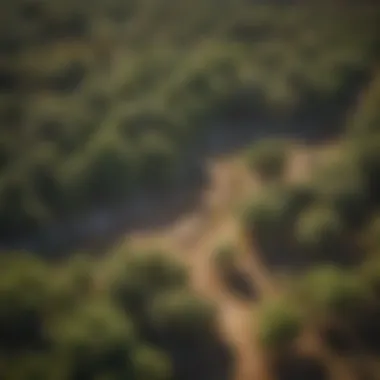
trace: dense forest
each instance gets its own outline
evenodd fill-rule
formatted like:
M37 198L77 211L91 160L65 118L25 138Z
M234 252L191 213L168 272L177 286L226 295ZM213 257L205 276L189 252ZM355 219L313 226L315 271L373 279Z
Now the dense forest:
M169 0L16 0L0 5L0 242L2 246L42 232L55 223L75 220L98 208L117 209L127 203L126 213L138 197L169 197L191 191L203 180L203 160L209 152L207 142L219 135L231 136L240 133L243 126L266 137L241 148L244 163L261 186L236 214L244 241L258 253L280 285L281 292L271 299L264 297L256 302L252 328L274 379L341 380L324 369L335 354L352 364L352 380L379 379L380 329L380 102L380 6L364 2L359 6L346 1L305 5L264 4L243 0L197 0L180 2ZM234 357L218 326L219 311L217 303L194 290L189 267L158 247L141 251L123 244L102 257L75 250L57 262L35 252L2 251L0 257L0 378L6 380L234 380ZM295 139L313 145L335 140L339 152L333 159L315 163L309 180L297 184L287 181L285 172ZM215 266L225 284L241 273L238 246L226 243L215 252ZM330 355L301 361L303 342L308 333L317 335ZM111 252L118 264L110 265Z

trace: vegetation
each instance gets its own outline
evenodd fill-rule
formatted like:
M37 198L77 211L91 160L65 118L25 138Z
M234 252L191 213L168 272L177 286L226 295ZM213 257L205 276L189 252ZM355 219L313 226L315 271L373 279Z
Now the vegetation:
M290 304L284 300L279 300L277 301L263 306L259 318L259 337L262 344L269 349L274 349L283 348L289 346L301 332L302 326L302 316L296 306Z
M284 174L287 162L288 145L287 142L278 140L261 140L260 142L254 145L248 153L247 158L248 164L252 171L256 172L263 179L280 179Z
M334 249L339 249L343 240L344 226L338 215L331 209L319 206L316 206L307 210L301 214L296 226L296 238L300 245L312 252L321 253L326 250L330 252Z
M229 137L249 121L263 138L248 149L247 165L264 180L259 194L255 193L243 213L242 224L249 237L276 247L285 262L296 256L317 256L331 263L314 267L297 277L294 292L259 304L257 337L266 350L285 353L295 346L304 326L318 328L313 317L321 315L342 324L349 319L356 334L356 322L372 327L377 340L380 289L378 211L380 202L379 63L380 7L371 5L352 6L335 4L298 6L260 5L242 0L175 2L171 0L107 1L18 0L5 4L0 36L0 237L2 247L15 242L26 246L30 237L55 238L54 225L71 226L95 210L121 210L130 213L147 199L182 194L201 177L197 164L203 157L203 144L211 133ZM0 257L0 378L7 380L41 379L54 380L177 380L221 378L210 374L211 366L226 364L226 358L212 350L221 346L218 327L218 307L191 289L187 268L154 246L151 251L117 251L117 269L108 274L109 259L78 255L63 258L60 263L44 260L38 254L14 252L3 248ZM265 137L277 131L283 135L298 134L301 124L304 138L340 134L339 158L313 170L309 183L287 183L284 176L289 156L288 140ZM217 250L216 262L222 274L237 268L234 246L224 246ZM353 249L360 262L348 269L333 260L349 255ZM157 214L147 203L148 213ZM203 374L189 372L190 366Z
M44 263L34 256L14 254L6 258L2 257L0 289L0 301L1 373L6 375L5 379L13 379L13 373L21 372L17 375L26 378L43 374L44 378L53 379L59 371L62 380L83 379L97 379L101 376L114 379L148 379L167 380L172 378L175 355L167 347L175 343L175 352L185 350L196 359L199 354L195 347L192 352L188 345L189 339L193 342L215 342L218 337L215 327L215 308L186 287L185 276L186 272L182 267L174 265L169 257L162 253L136 253L131 254L123 269L124 274L135 274L134 281L126 276L124 292L136 290L140 303L146 307L142 311L137 308L126 310L119 306L126 305L112 292L116 289L106 284L98 290L94 285L83 291L82 282L72 273L80 266L75 258L64 265L56 266ZM25 364L22 370L13 364L15 360ZM93 279L99 269L95 266L90 274ZM117 278L120 286L120 277L112 275ZM157 334L152 335L152 328Z
M211 121L232 119L233 129L237 118L277 118L283 123L308 114L313 119L332 114L331 106L342 102L371 68L377 56L378 26L379 11L372 7L346 7L343 14L338 6L309 7L260 5L242 0L228 0L218 5L212 0L176 4L171 0L162 0L153 6L150 0L120 2L116 0L106 2L91 0L84 5L73 2L35 0L28 2L18 0L6 6L7 18L2 25L0 48L4 55L0 70L1 122L0 151L0 221L2 238L10 240L42 228L57 220L74 218L84 212L133 198L143 191L153 196L160 190L171 191L176 184L187 183L199 175L188 169L192 160L188 153L194 147L193 140L206 134ZM280 168L280 155L278 151L265 165Z

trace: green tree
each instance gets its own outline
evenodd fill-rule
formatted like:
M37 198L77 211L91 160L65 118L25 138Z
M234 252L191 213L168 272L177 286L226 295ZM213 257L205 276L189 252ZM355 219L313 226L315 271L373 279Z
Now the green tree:
M99 300L86 301L76 309L53 320L49 328L49 335L59 351L70 359L72 366L71 379L92 379L95 374L102 373L118 374L119 378L130 375L132 370L128 359L136 342L136 334L134 326L128 316L107 302Z
M286 168L289 149L288 142L281 140L266 139L268 140L262 140L252 146L247 154L247 162L250 169L258 174L263 180L281 179Z
M297 306L282 299L280 299L261 306L258 316L258 328L259 340L264 347L268 349L280 349L289 345L297 338L302 328L302 316Z
M323 206L319 206L317 205L310 208L301 213L297 221L295 228L295 234L296 240L301 247L310 251L318 255L323 255L333 251L334 250L340 250L343 239L344 225L339 216L333 209Z
M157 294L165 290L186 287L188 280L188 275L185 267L175 259L167 254L159 251L148 251L146 252L131 252L119 269L114 278L111 285L111 291L116 298L122 305L133 313L140 313L144 312L145 305Z
M368 214L369 202L369 192L365 178L350 149L346 148L342 154L337 160L331 162L315 171L313 183L316 194L320 201L330 204L338 213L346 224L352 227L356 227L360 225Z
M134 350L131 357L134 374L134 378L137 380L168 380L172 378L172 364L170 358L162 351L156 348L149 345L138 345Z
M321 266L307 273L301 281L299 285L300 291L304 304L310 305L313 314L321 312L336 317L340 317L344 318L349 316L356 312L366 299L369 294L365 284L361 281L360 277L333 266Z
M204 341L215 335L216 322L216 310L213 304L189 291L178 290L161 293L155 298L150 308L150 319L153 326L158 332L169 339L183 341L181 340Z
M0 343L5 349L12 347L18 348L39 345L43 340L43 328L47 309L50 299L50 291L49 284L52 279L50 275L49 267L37 258L31 255L9 252L6 257L1 257L0 273Z

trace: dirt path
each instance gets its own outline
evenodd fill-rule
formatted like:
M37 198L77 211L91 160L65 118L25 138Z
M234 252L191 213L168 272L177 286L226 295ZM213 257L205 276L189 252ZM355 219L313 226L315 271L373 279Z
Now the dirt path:
M219 323L222 334L234 352L235 362L235 380L259 379L266 380L265 371L261 357L261 352L255 341L254 332L254 302L240 300L231 293L218 275L214 264L213 255L217 246L223 241L242 241L238 220L232 212L236 199L241 200L246 196L251 194L257 186L240 161L229 158L210 164L211 187L204 192L204 207L200 215L190 215L164 231L152 234L137 235L131 238L131 243L138 247L154 245L175 253L189 267L192 286L198 293L216 303L219 310ZM268 294L272 291L271 282L264 267L257 256L253 257L252 252L244 252L243 259L243 265L260 294ZM242 244L240 248L245 250L248 248Z
M203 198L203 208L199 212L186 216L171 226L158 230L128 236L128 245L138 248L146 248L154 246L173 253L189 267L193 289L216 303L220 311L219 320L220 329L225 339L234 351L235 363L235 373L234 380L258 379L263 380L270 379L262 354L255 337L255 320L254 315L255 301L240 300L231 293L219 276L214 265L213 254L217 246L222 242L238 242L242 257L244 269L252 280L259 293L259 297L271 297L276 291L276 285L273 278L260 260L260 255L254 253L255 249L247 244L241 234L239 223L233 212L236 200L242 201L258 189L259 185L247 172L246 168L240 160L233 157L228 157L209 163L210 186L205 192ZM310 160L310 150L301 149L294 154L289 170L288 178L293 181L307 176L308 166L313 163Z

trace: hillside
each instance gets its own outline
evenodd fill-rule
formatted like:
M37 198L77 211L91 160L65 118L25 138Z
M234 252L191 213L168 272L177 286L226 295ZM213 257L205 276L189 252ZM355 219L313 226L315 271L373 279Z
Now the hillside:
M349 1L307 3L274 1L268 5L246 0L196 0L192 1L154 0L15 0L0 11L0 248L0 380L380 380L380 60L380 7L368 0L358 5Z
M355 97L355 91L364 83L378 51L378 9L371 7L346 7L344 12L338 7L256 5L242 0L184 2L162 1L88 1L84 3L36 0L18 1L8 4L2 24L2 52L0 79L2 129L1 134L0 212L2 240L16 240L56 221L69 220L92 210L134 200L144 192L152 199L159 192L177 192L202 181L201 146L208 133L225 134L238 122L263 120L262 125L279 124L282 131L317 136L335 133L331 129L338 124L336 117Z

